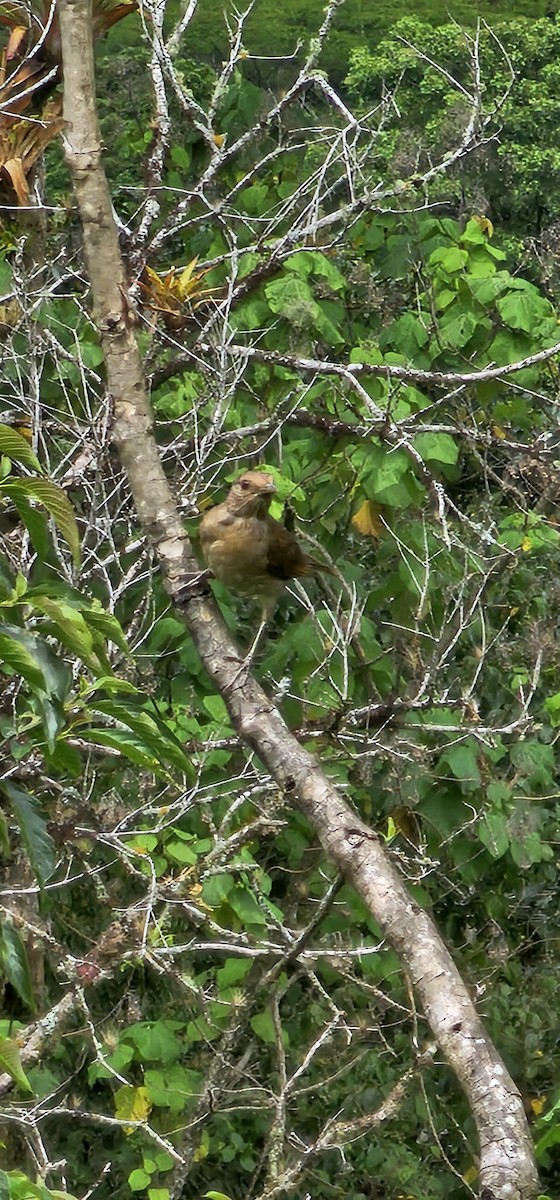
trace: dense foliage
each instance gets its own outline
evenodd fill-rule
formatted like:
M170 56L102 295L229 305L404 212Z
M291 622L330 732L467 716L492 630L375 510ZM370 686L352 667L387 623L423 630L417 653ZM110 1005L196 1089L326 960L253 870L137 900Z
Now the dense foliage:
M337 574L282 601L257 671L288 721L391 849L418 905L430 908L526 1101L549 1194L559 1187L559 1060L557 1010L558 649L557 386L558 311L534 260L521 269L510 240L556 219L555 67L560 25L544 21L483 38L484 112L509 88L509 60L523 75L500 111L503 145L480 142L445 171L463 115L448 77L395 41L353 55L348 87L365 109L410 66L379 119L351 126L327 90L264 85L241 49L229 72L176 55L168 110L150 124L145 47L102 64L100 109L163 460L194 538L199 514L247 464L267 467L278 485L275 516L295 520L303 545L321 544ZM365 907L325 859L310 830L234 731L163 588L110 443L111 410L73 215L61 205L4 223L2 261L2 550L0 583L3 911L0 954L4 984L0 1061L12 1088L2 1112L1 1180L12 1200L61 1195L266 1197L283 1194L456 1200L476 1187L476 1145L469 1110L449 1068L431 1056L424 1015L415 1008L411 982ZM460 30L399 26L466 89L470 70ZM257 606L213 584L220 610L242 647L251 641ZM113 105L121 72L138 82L123 113ZM65 184L55 153L46 176L58 200ZM41 1053L24 1058L34 1019ZM172 130L156 171L165 114ZM387 1119L381 1105L407 1080ZM142 230L146 196L154 203L152 223ZM468 203L478 186L486 208Z
M560 26L554 19L500 21L496 13L491 27L484 26L474 35L452 23L435 29L413 17L402 19L376 47L363 46L352 50L347 84L350 92L368 104L379 99L384 88L396 88L397 103L386 127L384 153L385 165L399 176L409 163L422 164L438 156L461 127L477 84L469 49L477 45L484 84L484 109L499 116L499 137L492 126L489 138L453 177L443 176L439 194L467 204L483 205L501 225L522 237L547 231L558 220L560 165L556 135L559 117L558 78ZM554 253L557 242L548 240L544 249Z

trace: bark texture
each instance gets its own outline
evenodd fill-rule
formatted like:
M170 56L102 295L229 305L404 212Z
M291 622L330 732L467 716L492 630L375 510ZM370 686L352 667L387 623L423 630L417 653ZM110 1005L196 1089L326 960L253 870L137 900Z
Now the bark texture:
M479 1196L485 1200L534 1200L539 1192L530 1136L519 1092L487 1035L465 985L430 916L412 901L400 876L378 840L327 778L318 761L298 743L260 686L252 678L240 685L237 657L238 653L213 603L203 596L193 596L180 610L207 670L226 701L233 724L242 739L254 749L280 788L309 819L328 854L363 899L408 970L438 1044L464 1090L476 1122L480 1146ZM177 598L182 580L199 569L175 506L152 433L152 420L135 336L134 322L102 158L96 108L91 29L91 3L86 0L59 0L64 76L65 152L83 228L84 246L93 299L94 314L104 350L108 385L114 404L114 439L130 484L139 522L155 547L171 598Z

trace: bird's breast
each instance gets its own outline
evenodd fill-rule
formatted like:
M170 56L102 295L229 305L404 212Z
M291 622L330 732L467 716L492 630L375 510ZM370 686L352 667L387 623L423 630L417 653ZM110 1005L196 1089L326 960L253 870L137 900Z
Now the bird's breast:
M205 559L216 578L237 592L257 596L264 587L270 584L270 578L267 573L267 560L268 538L265 523L257 518L249 517L239 517L227 512L218 515L214 512L211 516L218 517L211 522L207 520L201 529L201 543Z

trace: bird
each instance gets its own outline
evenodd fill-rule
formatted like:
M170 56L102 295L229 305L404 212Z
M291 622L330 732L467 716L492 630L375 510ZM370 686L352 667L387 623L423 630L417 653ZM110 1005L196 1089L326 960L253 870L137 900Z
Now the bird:
M269 515L269 506L277 491L272 476L262 471L252 470L244 473L234 482L225 501L204 513L199 531L203 557L215 578L238 594L255 597L261 604L261 624L246 660L251 660L265 627L272 617L279 598L289 581L323 573L336 574L329 565L313 558L302 550L293 532Z

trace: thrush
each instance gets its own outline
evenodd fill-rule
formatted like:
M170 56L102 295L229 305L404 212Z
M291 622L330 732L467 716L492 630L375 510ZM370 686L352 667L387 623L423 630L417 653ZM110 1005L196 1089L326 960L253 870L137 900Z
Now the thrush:
M255 597L261 602L262 623L249 656L253 653L264 627L271 617L279 597L289 581L311 576L321 572L335 574L330 566L311 557L302 550L294 534L271 516L268 510L276 489L271 475L258 471L248 471L234 482L225 501L204 514L199 530L203 556L214 576L234 592Z

